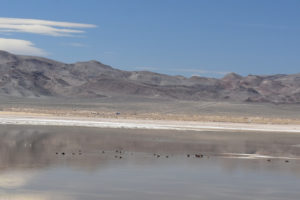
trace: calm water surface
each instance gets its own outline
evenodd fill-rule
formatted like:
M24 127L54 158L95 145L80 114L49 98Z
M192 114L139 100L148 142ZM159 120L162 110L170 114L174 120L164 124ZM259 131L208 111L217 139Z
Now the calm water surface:
M300 151L300 136L293 134L248 133L188 132L106 129L79 128L13 126L0 126L0 199L18 200L79 199L93 200L104 199L112 200L121 199L129 200L136 199L146 200L150 199L183 200L203 199L207 200L274 199L300 199L300 163L297 159ZM273 156L256 159L246 159L242 155L239 159L235 156L225 157L226 153Z

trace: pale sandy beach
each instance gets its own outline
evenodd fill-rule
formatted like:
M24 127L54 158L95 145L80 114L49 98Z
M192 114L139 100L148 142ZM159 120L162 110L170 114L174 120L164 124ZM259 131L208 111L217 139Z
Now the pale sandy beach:
M174 130L191 131L245 131L268 132L277 132L296 133L300 133L300 125L266 124L242 123L216 122L205 122L183 121L159 120L124 119L96 118L72 117L61 117L47 116L25 115L19 115L15 116L11 115L5 115L1 114L0 117L0 124L23 125L35 125L58 126L70 126L87 127L110 128L142 129Z

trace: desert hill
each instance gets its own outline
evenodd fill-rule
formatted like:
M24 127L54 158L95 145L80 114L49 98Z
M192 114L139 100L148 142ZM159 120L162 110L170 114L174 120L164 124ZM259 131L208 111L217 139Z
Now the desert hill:
M104 97L118 95L143 96L157 98L168 98L182 100L207 100L249 102L295 103L300 103L300 74L286 75L283 74L266 76L250 75L244 77L234 73L231 73L220 79L200 77L195 76L188 78L181 76L172 76L145 71L122 71L96 61L80 62L71 64L67 64L44 58L39 57L15 55L4 51L0 51L0 96L27 97L35 98L44 97L74 97L79 98Z

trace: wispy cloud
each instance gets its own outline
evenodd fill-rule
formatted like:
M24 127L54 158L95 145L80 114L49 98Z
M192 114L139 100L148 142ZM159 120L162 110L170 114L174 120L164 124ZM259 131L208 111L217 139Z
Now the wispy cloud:
M283 30L294 29L298 29L297 27L293 27L285 25L279 24L275 24L259 23L226 23L226 25L229 25L235 27L249 28L262 29L270 29Z
M276 25L264 24L258 23L255 23L251 24L244 24L244 26L256 28L260 28L271 29L289 29L289 27L284 25Z
M77 23L69 22L53 21L45 20L34 19L12 18L0 18L0 33L3 35L11 35L14 33L26 33L44 35L58 37L69 37L81 35L85 33L84 29L97 27L96 25L90 24ZM0 38L0 50L3 50L18 54L33 55L44 56L48 54L45 51L35 46L35 44L28 40L16 39ZM82 47L86 45L79 43L70 43L71 46L76 47Z
M48 54L43 50L39 48L35 47L35 45L31 42L26 40L14 39L0 38L0 50L2 50L17 54L28 55L33 55L44 56Z
M63 45L74 47L87 47L88 45L81 43L76 42L73 42L69 43L64 43Z
M160 69L155 67L139 66L141 67L127 67L133 70L138 70L141 71L139 70L144 71L156 71Z
M0 18L0 32L4 33L15 32L19 32L37 34L52 36L61 37L73 36L84 33L86 32L83 29L90 28L94 28L98 26L91 24L76 23L68 22L53 21L45 20L32 19L14 18Z
M183 68L181 69L175 69L174 71L185 73L190 73L194 74L198 75L197 74L201 75L206 74L223 75L225 75L231 72L226 71L222 71L210 70L194 69L190 68L191 69L187 68Z
M202 76L217 77L221 77L232 72L227 71L208 70L206 70L194 68L183 67L179 68L168 68L164 69L161 67L140 66L139 66L137 67L126 67L126 69L131 70L146 71L150 71L159 73L163 73L179 75L194 76Z

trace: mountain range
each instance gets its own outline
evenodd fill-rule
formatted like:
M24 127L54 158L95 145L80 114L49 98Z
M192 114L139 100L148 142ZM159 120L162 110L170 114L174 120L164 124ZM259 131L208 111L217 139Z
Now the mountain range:
M159 98L196 101L203 100L226 101L249 102L295 103L300 103L300 74L294 74L288 75L282 74L266 76L253 75L243 76L233 73L228 74L221 79L193 76L188 78L183 76L173 76L146 71L123 71L101 63L97 61L79 62L71 64L64 63L40 57L17 55L12 54L4 51L0 51L0 96L25 97L33 98L52 97L87 98L101 98L120 95L141 96L155 98Z

